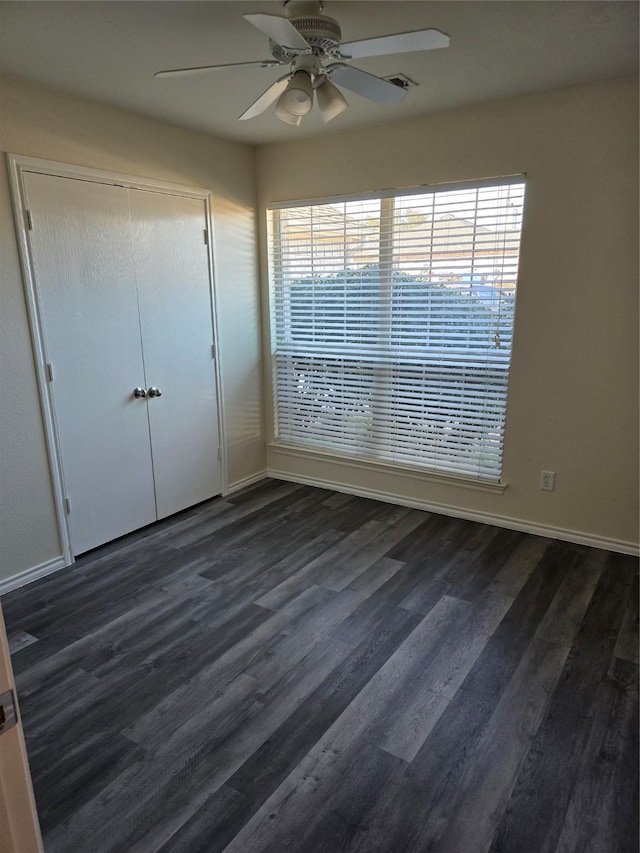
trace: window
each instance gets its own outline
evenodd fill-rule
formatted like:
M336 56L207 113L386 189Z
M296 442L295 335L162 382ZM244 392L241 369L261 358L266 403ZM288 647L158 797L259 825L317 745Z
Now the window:
M278 443L494 481L500 480L525 182L520 178L362 198L272 206L269 211L269 236L275 432Z

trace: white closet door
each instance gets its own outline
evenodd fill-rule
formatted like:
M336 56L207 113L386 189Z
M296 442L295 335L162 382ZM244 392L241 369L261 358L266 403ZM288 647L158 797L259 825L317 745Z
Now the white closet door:
M80 180L29 173L24 178L33 225L30 242L47 356L53 367L52 393L66 492L70 500L70 522L74 554L78 554L156 520L146 399L132 396L135 386L147 387L144 374L129 220L127 192L120 188Z
M220 493L222 487L217 414L218 408L213 357L212 308L207 247L204 240L206 222L204 201L138 190L131 190L129 194L147 388L154 387L161 391L161 396L148 398L150 429L158 518L164 517Z

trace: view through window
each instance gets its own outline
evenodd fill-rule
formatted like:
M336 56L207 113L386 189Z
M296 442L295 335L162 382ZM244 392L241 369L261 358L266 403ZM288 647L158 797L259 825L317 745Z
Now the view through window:
M272 206L269 211L269 236L273 370L276 440L281 443L495 481L500 480L524 195L524 179L519 178L354 199Z

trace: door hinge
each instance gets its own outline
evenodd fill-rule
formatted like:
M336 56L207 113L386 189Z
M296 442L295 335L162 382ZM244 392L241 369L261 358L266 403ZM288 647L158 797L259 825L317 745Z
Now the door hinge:
M47 363L46 365L47 377L49 382L53 382L54 378L53 368L51 363Z
M217 457L220 462L222 459L222 451L221 447L218 447L217 452Z
M208 230L206 229L205 228L203 232L204 236L204 241L205 245L208 245L209 241L208 236Z
M0 734L5 732L17 723L17 716L15 698L12 690L9 690L0 696Z
M32 215L30 210L26 209L24 212L25 221L25 225L28 231L33 231L33 222Z
M69 497L65 497L64 501L66 513L69 514L71 513L71 505Z
M211 347L211 351L212 359L215 360L216 358L216 351L215 344L212 344Z

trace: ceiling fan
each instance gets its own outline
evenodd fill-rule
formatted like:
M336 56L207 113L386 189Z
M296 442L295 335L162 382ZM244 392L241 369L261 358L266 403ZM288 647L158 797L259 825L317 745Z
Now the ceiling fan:
M245 120L258 116L276 102L274 114L280 121L299 127L303 116L310 112L315 98L323 120L329 122L349 106L338 86L381 104L390 104L400 101L406 94L406 87L346 64L353 59L449 47L450 37L435 28L395 34L345 43L341 42L341 30L337 21L322 14L323 2L303 0L284 0L285 17L261 13L243 15L244 19L268 36L272 59L164 70L154 73L155 77L185 75L221 69L289 67L287 73L274 82L238 119Z

